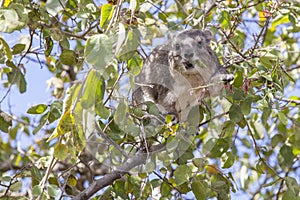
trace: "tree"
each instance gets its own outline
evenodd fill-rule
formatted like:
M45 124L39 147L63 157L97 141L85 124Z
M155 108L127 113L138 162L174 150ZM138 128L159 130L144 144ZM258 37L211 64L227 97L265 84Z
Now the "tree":
M165 1L109 1L105 3L89 0L50 0L46 1L4 0L0 12L0 31L4 33L0 38L0 72L2 83L0 102L9 101L7 97L16 86L20 93L26 93L28 80L25 70L35 63L54 76L48 81L53 97L50 104L42 102L27 109L27 113L17 116L8 108L0 108L1 145L0 152L0 194L2 198L37 199L89 199L110 199L117 198L126 199L169 198L224 199L239 196L255 199L299 199L300 138L299 91L297 87L300 68L299 57L300 4L296 1L275 0L219 1L206 0L192 1L185 0ZM158 108L153 104L147 104L147 113L131 105L131 95L135 76L139 74L147 55L158 42L157 37L166 39L165 34L187 28L208 29L215 35L212 47L224 65L235 77L229 89L218 98L205 99L205 103L194 110L190 122L171 125L168 115L163 125L155 126L148 122L146 116L159 116ZM38 133L45 137L26 147L15 145L21 133L36 139ZM17 41L9 36L17 32L23 39Z

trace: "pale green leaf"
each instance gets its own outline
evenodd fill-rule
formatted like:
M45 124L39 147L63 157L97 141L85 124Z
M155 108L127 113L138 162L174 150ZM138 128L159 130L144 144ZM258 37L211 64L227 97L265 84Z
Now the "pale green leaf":
M279 119L281 122L282 123L285 125L289 124L288 123L288 120L286 115L284 114L286 113L284 113L280 111L279 113L278 111L278 115Z
M26 19L23 19L21 20L18 15L16 11L14 9L2 8L0 11L0 17L1 15L0 22L0 32L5 32L10 33L16 30L18 30L22 29L25 25L26 24L22 21Z
M85 46L85 54L87 62L91 64L97 69L99 70L104 69L104 67L108 65L113 60L112 45L112 40L107 35L103 34L96 34L98 35L94 35L89 38L88 39Z
M66 145L62 144L61 144L60 143L56 145L54 149L54 156L60 160L62 161L67 158L68 154L68 151Z
M177 185L181 185L182 184L185 182L189 181L189 179L192 175L192 172L189 166L185 165L181 165L177 167L174 173L175 181Z
M42 194L42 189L40 185L36 185L32 188L32 192L33 196L40 196L38 195Z
M56 185L50 184L48 187L48 193L51 197L56 198L54 197L58 197L61 192L59 187Z

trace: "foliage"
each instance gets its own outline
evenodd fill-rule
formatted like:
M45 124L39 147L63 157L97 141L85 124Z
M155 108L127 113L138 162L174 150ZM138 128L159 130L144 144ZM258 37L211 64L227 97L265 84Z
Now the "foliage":
M109 1L105 4L90 0L42 1L16 0L4 0L0 12L0 30L3 34L0 38L0 74L2 85L0 100L0 128L1 132L0 163L0 196L22 199L60 199L64 198L85 199L92 196L101 199L171 198L222 199L241 197L260 199L299 199L300 118L299 113L300 98L298 84L300 64L299 40L300 20L300 4L295 1L276 0L216 1L205 0L193 1L184 0L176 1ZM165 124L158 126L151 125L145 116L159 116L159 109L150 102L146 107L147 113L138 108L132 106L131 95L135 76L139 74L146 56L157 43L157 38L166 39L166 34L186 28L210 29L215 36L212 47L222 62L235 77L228 90L220 98L208 99L195 112L199 115L190 117L187 123L172 125L170 116L166 116ZM43 102L27 108L28 112L19 116L3 105L16 84L19 93L27 93L30 81L25 72L33 64L38 64L42 69L50 72L53 77L48 81L53 97L50 104ZM24 148L18 139L20 134L26 134L37 141ZM21 36L18 40L10 36L17 33ZM194 126L199 124L199 130Z

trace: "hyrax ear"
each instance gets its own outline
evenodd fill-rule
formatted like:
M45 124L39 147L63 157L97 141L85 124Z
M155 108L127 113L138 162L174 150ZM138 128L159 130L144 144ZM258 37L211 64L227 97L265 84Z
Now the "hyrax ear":
M204 29L203 34L205 38L207 43L211 43L210 42L212 38L212 34L211 31L207 30L205 30Z

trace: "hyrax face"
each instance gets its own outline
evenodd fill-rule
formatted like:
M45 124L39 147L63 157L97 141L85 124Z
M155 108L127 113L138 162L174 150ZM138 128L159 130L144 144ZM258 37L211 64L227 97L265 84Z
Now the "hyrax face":
M224 78L217 78L220 81L226 79L224 75L227 74L225 70L221 67L219 62L215 54L210 47L210 43L212 36L211 31L191 30L186 30L176 35L173 39L171 43L171 50L169 54L170 72L171 70L173 76L177 76L179 74L185 77L190 83L192 87L196 87L206 85L216 80L217 76L223 75L223 77ZM227 77L228 79L232 79L234 77Z

